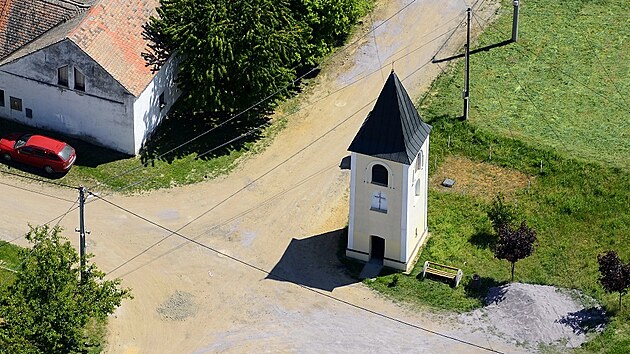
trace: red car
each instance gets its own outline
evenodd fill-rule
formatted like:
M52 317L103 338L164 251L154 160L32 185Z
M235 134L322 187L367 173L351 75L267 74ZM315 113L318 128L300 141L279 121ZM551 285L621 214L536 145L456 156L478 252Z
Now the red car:
M57 172L67 172L72 166L76 158L75 149L66 143L41 135L18 133L13 133L1 139L0 140L0 153L3 159L8 162L12 160L43 169L50 174Z

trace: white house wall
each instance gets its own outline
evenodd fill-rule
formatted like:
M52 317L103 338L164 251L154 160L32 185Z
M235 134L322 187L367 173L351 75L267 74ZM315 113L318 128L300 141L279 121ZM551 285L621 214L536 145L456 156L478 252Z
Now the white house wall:
M175 101L179 98L181 92L175 83L175 79L178 67L177 61L171 58L162 67L149 84L136 100L133 105L134 117L134 135L135 153L137 153L159 124L170 109ZM164 94L165 105L160 107L159 95Z
M73 136L92 143L130 154L135 154L132 108L134 97L126 92L124 88L88 56L72 43L65 40L0 67L0 89L4 90L5 106L0 108L0 115L23 124L53 130L69 136ZM65 65L69 66L68 87L57 86L57 68ZM75 67L85 75L85 92L73 89ZM10 109L9 97L21 98L22 102L22 112ZM26 118L26 108L32 109L33 118Z
M9 63L2 65L0 69L32 80L57 86L57 68L66 65L70 66L68 79L70 87L64 89L73 91L74 75L73 68L79 69L85 76L85 93L100 98L121 102L128 91L106 71L70 40L66 39Z

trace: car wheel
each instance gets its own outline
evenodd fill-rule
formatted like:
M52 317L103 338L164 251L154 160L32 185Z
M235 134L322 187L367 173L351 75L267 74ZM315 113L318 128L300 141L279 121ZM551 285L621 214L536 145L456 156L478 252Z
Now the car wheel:
M6 161L11 161L12 159L11 155L7 153L4 153L2 156L2 158Z
M53 167L47 166L45 166L44 169L46 173L51 174L55 172L52 168Z

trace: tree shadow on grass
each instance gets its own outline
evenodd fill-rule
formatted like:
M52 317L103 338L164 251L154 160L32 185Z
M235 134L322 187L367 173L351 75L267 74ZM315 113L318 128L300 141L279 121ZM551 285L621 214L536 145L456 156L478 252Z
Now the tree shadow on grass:
M246 145L259 139L263 130L272 122L268 116L269 112L259 112L253 110L241 115L196 113L188 112L184 105L177 105L169 115L165 118L140 151L141 162L146 163L155 159L163 160L170 163L177 158L195 154L197 158L206 160L228 154L232 151L243 149Z
M490 277L480 277L476 282L474 279L469 280L464 287L464 291L468 297L477 299L482 303L486 305L503 302L507 290L505 286L509 282L505 281L500 282Z
M470 243L478 248L485 249L493 249L496 244L497 240L497 236L488 230L479 230L468 239Z

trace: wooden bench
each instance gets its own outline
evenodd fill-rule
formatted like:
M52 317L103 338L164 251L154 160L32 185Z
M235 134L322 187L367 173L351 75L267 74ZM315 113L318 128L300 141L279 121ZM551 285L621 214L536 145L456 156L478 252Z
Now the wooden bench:
M427 273L437 276L449 279L454 281L454 286L457 287L463 276L462 270L458 268L429 261L425 261L423 268L422 277L424 279Z

